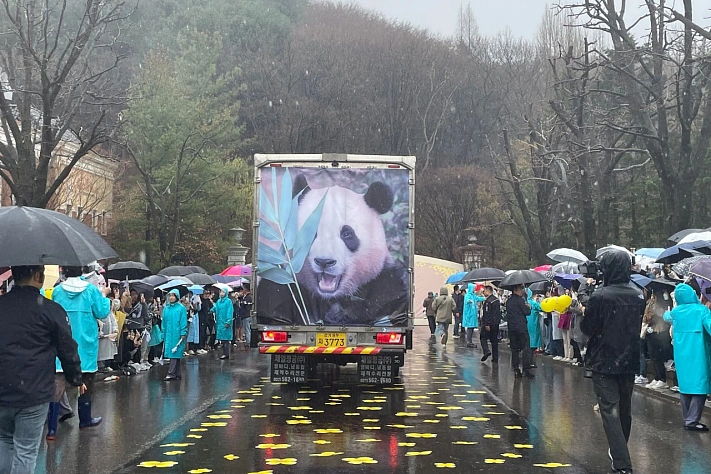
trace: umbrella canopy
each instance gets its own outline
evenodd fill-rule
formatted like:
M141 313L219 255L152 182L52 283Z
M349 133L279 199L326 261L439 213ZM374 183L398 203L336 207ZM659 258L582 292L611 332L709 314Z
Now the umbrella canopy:
M631 260L634 254L626 248L616 245L608 245L597 250L596 254L596 258L599 259L606 253L612 251L621 251L627 253Z
M503 271L493 268L486 267L482 268L475 269L467 273L461 280L465 282L488 281L493 281L502 280L506 275Z
M511 287L519 285L526 285L538 282L546 281L546 277L540 273L530 270L517 270L508 275L506 275L498 286L501 287Z
M195 273L184 276L184 278L191 281L194 285L211 285L217 283L210 275L199 273Z
M195 295L200 295L204 293L204 289L202 286L198 285L193 285L189 287L188 286L188 291L192 292Z
M228 276L249 276L252 274L252 270L251 266L245 265L234 265L236 266L231 266L222 271L219 275Z
M583 276L579 274L555 274L554 280L562 286L567 289L571 288L574 281Z
M540 281L542 282L537 282L530 285L529 288L533 294L540 294L544 295L552 288L552 283L548 281Z
M641 248L635 251L636 256L644 257L656 260L659 256L666 249L662 248Z
M135 280L144 278L150 276L151 272L149 268L141 262L127 261L123 261L110 265L105 273L105 276L110 279L123 280Z
M633 283L641 288L644 288L652 282L652 279L646 276L639 274L632 274L630 278Z
M565 262L584 263L589 260L584 254L576 250L568 248L561 248L550 251L547 256L551 259L557 262Z
M679 231L668 238L668 240L677 243L683 239L685 237L690 234L703 231L703 229L699 229L694 228L690 229L686 229Z
M217 283L231 284L234 283L241 283L243 277L225 276L218 274L216 274L211 276Z
M228 285L220 283L217 283L213 285L212 286L218 289L227 292L225 293L230 293L232 290L232 288Z
M679 244L684 244L699 241L711 241L711 231L708 230L704 231L691 233L687 235L680 240L679 239Z
M689 274L691 266L696 263L705 260L711 259L711 256L705 255L699 255L684 259L677 263L672 267L673 270L678 276L683 277L687 276Z
M185 266L170 266L163 269L158 272L159 275L174 276L183 276L188 275L195 272L191 269Z
M671 292L682 281L671 280L664 278L653 279L647 286L652 292L657 294L662 293L665 291Z
M169 281L170 281L170 277L163 275L151 275L140 280L144 283L153 286L154 288Z
M20 206L0 207L0 266L45 265L81 266L97 260L117 257L116 252L94 231L79 221L58 212L42 209Z
M449 276L446 281L446 284L455 284L461 282L463 277L468 273L466 272L458 272Z
M551 271L556 274L578 274L578 263L572 262L562 262L557 264L552 267Z
M690 265L689 271L689 275L692 276L710 281L711 281L711 259L700 259Z
M207 274L207 272L203 267L195 265L189 265L191 266L186 266L186 268L191 270L192 274L193 273Z
M664 250L658 257L656 261L658 263L675 263L687 258L697 255L697 253L689 249L682 248L680 245L675 245Z
M186 287L186 288L193 285L193 282L183 278L174 278L167 282L156 287L159 289L165 291L182 286Z

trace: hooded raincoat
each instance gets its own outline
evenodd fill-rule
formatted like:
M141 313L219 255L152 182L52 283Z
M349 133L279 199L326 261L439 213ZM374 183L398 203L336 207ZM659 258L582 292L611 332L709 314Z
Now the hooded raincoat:
M99 327L98 320L106 318L109 314L111 309L111 300L105 297L97 287L78 277L72 277L63 282L53 290L52 300L59 304L67 313L71 328L73 339L77 342L79 355L81 360L81 368L83 373L95 373L98 369L97 361L99 349ZM56 364L56 371L61 372L62 368L58 358Z
M528 298L528 303L531 307L531 311L527 318L527 324L530 340L530 347L536 349L540 348L542 345L539 318L539 313L541 310L540 304L534 299L531 290L527 288L526 290Z
M485 301L484 297L476 295L474 291L476 286L472 283L469 283L464 299L462 327L469 328L478 328L478 303Z
M216 340L229 341L233 341L233 335L234 308L231 300L226 296L219 298L212 310L215 314L217 334Z
M456 309L456 303L452 297L448 296L448 291L447 287L440 287L440 295L433 301L432 306L436 313L436 322L439 323L451 324L453 313Z
M180 303L180 295L177 289L174 289L169 292L175 295L177 299L175 303L166 302L162 314L162 333L164 344L164 358L182 359L185 347L188 331L187 312L185 306ZM171 350L177 346L175 353Z
M679 389L681 393L689 395L705 395L711 392L711 311L700 302L692 287L686 284L679 284L676 288L674 294L677 305L672 311L667 311L664 315L664 320L672 322L673 328L674 350L674 358Z

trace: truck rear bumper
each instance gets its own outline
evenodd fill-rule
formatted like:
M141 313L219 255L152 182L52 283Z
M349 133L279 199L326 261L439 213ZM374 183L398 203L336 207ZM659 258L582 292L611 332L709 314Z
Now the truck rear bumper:
M343 347L334 348L332 347L323 347L292 345L269 345L269 346L259 346L259 352L263 354L315 354L326 355L330 354L339 355L354 355L397 354L401 354L405 352L405 347L369 347L365 346Z

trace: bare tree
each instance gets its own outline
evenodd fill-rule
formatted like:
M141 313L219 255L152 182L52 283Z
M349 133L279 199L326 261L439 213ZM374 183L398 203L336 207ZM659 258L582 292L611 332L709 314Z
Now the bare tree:
M2 74L0 101L0 122L4 139L0 143L0 176L9 186L18 204L45 207L79 161L96 146L107 141L111 133L111 121L107 116L109 108L122 104L122 94L113 87L110 76L124 57L120 43L123 22L130 13L122 0L0 0L0 67ZM64 140L77 143L77 150L56 175L50 173L54 151Z

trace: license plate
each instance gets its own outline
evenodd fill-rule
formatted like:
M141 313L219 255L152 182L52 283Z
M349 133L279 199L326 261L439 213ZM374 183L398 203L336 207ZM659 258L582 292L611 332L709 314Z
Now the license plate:
M316 344L319 347L346 347L346 337L345 333L317 333Z

